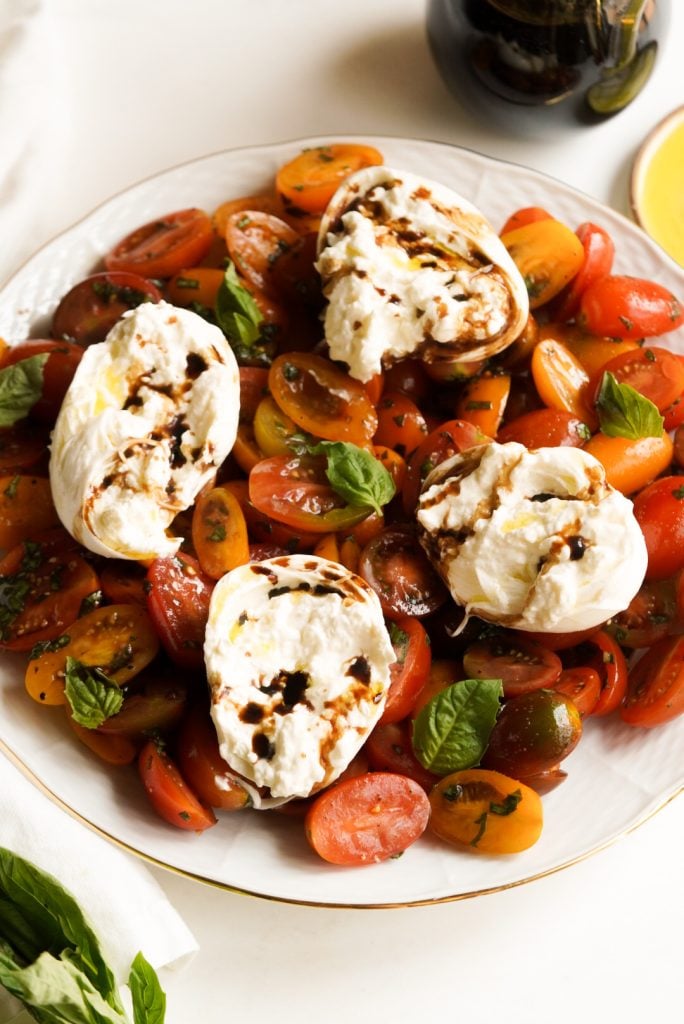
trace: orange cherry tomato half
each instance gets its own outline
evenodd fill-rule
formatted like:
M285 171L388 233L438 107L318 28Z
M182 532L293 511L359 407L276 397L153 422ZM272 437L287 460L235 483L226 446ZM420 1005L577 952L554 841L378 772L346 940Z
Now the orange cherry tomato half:
M535 386L540 397L546 406L569 412L585 423L592 429L596 426L597 420L590 397L590 378L577 358L561 343L548 338L539 342L534 349L531 362L531 371Z
M316 798L305 818L305 831L308 842L318 855L330 863L341 865L362 865L379 862L398 855L418 839L426 829L430 811L428 799L423 789L409 777L386 772L372 772L348 779L329 789Z
M86 728L74 720L71 715L69 706L65 705L67 716L67 720L73 732L84 745L106 763L115 767L128 765L134 762L138 753L138 747L133 739L128 736L120 734L104 734L95 729Z
M331 440L346 441L360 445L368 444L377 430L377 415L363 385L339 369L330 361L314 354L293 352L276 357L269 371L268 382L271 393L278 406L302 429L317 437Z
M577 235L563 223L552 217L530 222L502 235L501 239L517 266L526 284L530 301L530 308L534 310L556 296L579 271L584 261L584 247Z
M9 550L23 541L36 536L39 532L60 526L60 521L53 504L50 486L48 478L17 474L0 477L0 549Z
M642 437L634 440L622 437L610 437L599 431L586 443L585 450L595 457L604 466L607 482L625 495L631 495L643 488L669 467L673 451L673 442L665 432L659 437Z
M203 307L213 311L215 307L217 295L225 277L225 273L221 268L200 266L188 269L184 268L174 275L168 283L165 290L168 301L177 306L188 308Z
M427 436L428 430L424 416L414 401L404 393L386 391L377 405L378 426L374 436L374 444L381 445L394 450L403 457L409 455Z
M255 210L232 213L226 220L225 237L228 252L239 273L249 285L267 294L278 294L274 284L274 274L276 263L282 256L303 244L302 236L286 222L275 215Z
M361 144L344 143L313 147L303 151L276 172L276 189L287 207L293 207L314 214L322 214L339 185L352 173L369 166L383 164L382 154L373 147Z
M125 312L146 301L159 302L162 297L158 288L139 273L115 271L93 274L73 286L60 301L54 313L50 332L53 338L74 343L84 348L104 340L109 331Z
M229 489L216 487L205 491L196 499L192 517L192 542L202 570L211 578L217 580L232 569L249 561L249 550L247 524L238 499Z
M221 756L216 731L210 718L208 709L203 704L195 706L185 718L179 736L176 755L181 772L201 801L206 805L228 811L237 811L250 805L251 801L249 795Z
M411 712L421 691L428 681L431 663L431 653L429 636L417 618L403 617L390 624L389 633L396 659L390 668L390 686L380 723L395 723L403 719Z
M589 439L592 433L586 423L572 413L566 410L550 408L542 408L520 415L502 427L498 434L497 440L501 443L515 441L531 449L543 447L558 447L563 446L582 447Z
M465 385L456 405L456 416L471 423L488 436L494 437L498 431L502 421L511 387L511 378L509 374L501 373L491 373L486 371Z
M565 346L583 367L591 379L611 360L618 355L639 349L638 343L633 340L598 336L590 333L575 323L562 323L552 321L539 326L539 340L549 339Z
M552 219L552 215L543 208L534 206L519 209L509 216L499 233L502 236L512 231L531 223L542 220Z
M156 812L167 822L179 828L190 831L201 832L216 824L217 820L213 811L201 803L181 775L177 767L163 747L153 739L149 739L141 749L138 759L138 770L149 800Z
M684 637L679 636L663 640L651 647L630 672L628 691L620 713L623 721L631 725L649 728L670 721L684 713Z
M185 267L194 266L201 261L210 248L214 236L210 217L203 211L196 208L189 208L165 215L138 228L123 239L103 259L108 271L122 271L152 278L169 278Z

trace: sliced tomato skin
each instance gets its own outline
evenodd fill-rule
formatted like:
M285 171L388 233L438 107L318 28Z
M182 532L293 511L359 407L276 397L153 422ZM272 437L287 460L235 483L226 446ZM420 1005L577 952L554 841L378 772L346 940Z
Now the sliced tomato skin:
M554 447L567 446L580 447L590 438L590 431L586 423L569 411L559 409L544 408L528 412L507 423L498 433L497 440L501 443L513 441L523 444L526 448Z
M668 409L684 392L684 361L677 355L667 349L655 346L647 346L620 353L610 360L596 373L589 385L589 392L596 402L605 372L610 372L619 383L627 384L656 405L661 413Z
M176 754L181 772L203 803L227 811L237 811L249 806L251 801L247 791L241 786L220 754L217 736L207 708L202 704L193 707L183 723L178 740Z
M149 278L168 278L188 266L193 266L201 262L211 246L214 236L211 220L205 212L196 208L187 208L166 215L139 227L124 238L103 258L107 271L120 271L137 274Z
M504 698L511 698L534 690L552 687L562 672L562 661L554 652L532 641L526 640L517 635L502 635L477 642L466 649L463 658L464 671L471 678L502 679Z
M190 831L201 832L216 824L217 820L213 810L203 806L182 777L175 763L156 740L150 739L143 746L138 757L138 770L149 800L155 810L164 820L178 828Z
M448 591L410 530L398 526L386 528L369 542L362 550L359 562L359 573L377 594L385 616L396 621L406 616L423 617L435 611L448 600Z
M626 659L617 641L604 628L593 633L577 650L568 652L569 667L577 663L576 658L580 659L579 663L595 669L601 678L601 694L591 714L596 717L607 715L617 710L622 703L627 689L628 668Z
M662 285L646 280L624 275L608 275L592 283L582 294L578 316L580 324L592 333L611 337L641 339L660 335L677 328L684 322L684 310L675 296Z
M422 788L412 780L404 776L390 773L372 772L348 779L321 794L314 802L305 817L305 834L312 848L327 862L343 866L362 865L380 862L401 853L421 836L427 826L430 810L428 798Z
M397 620L390 628L390 637L397 660L390 668L390 687L380 723L397 722L405 718L411 711L421 691L426 684L429 677L431 662L431 650L428 634L417 618L407 617Z
M591 667L578 666L562 670L560 676L553 686L554 690L568 697L576 707L581 717L585 718L591 715L598 702L601 691L601 680L597 671Z
M197 561L190 556L179 552L176 556L157 559L150 566L147 575L147 606L162 643L170 658L181 667L192 670L204 670L203 650L204 637L209 610L209 605L214 584L201 570Z
M623 721L630 725L650 728L669 722L684 713L684 636L679 636L663 640L651 647L631 671L626 695L620 714Z
M665 476L656 480L634 497L634 514L643 532L648 554L648 563L646 578L650 580L663 580L680 571L684 566L684 478L677 476Z
M581 296L590 284L610 274L615 254L615 247L611 237L602 227L586 221L577 228L576 233L584 248L584 262L575 277L553 301L553 318L562 321L571 320L579 310Z
M140 275L127 272L116 271L93 274L73 286L60 301L54 313L51 328L51 337L64 341L72 342L82 348L103 341L110 330L126 311L136 307L145 301L160 302L162 295L158 288L150 281Z

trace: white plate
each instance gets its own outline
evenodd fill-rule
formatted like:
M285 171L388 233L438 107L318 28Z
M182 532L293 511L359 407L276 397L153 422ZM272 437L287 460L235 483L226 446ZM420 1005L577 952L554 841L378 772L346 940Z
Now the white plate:
M579 747L565 763L570 778L544 799L546 824L540 841L523 855L496 858L459 851L426 836L396 860L361 869L339 869L324 864L308 849L300 822L274 813L224 815L217 826L198 836L173 829L153 816L132 769L108 770L67 732L61 709L40 708L24 695L22 658L5 655L0 666L0 745L34 780L81 819L112 840L157 863L201 880L268 898L321 905L352 906L405 905L467 897L515 885L563 868L603 847L650 816L684 787L684 718L652 731L628 728L616 720L589 720ZM14 276L0 295L0 336L14 342L43 331L60 295L97 266L98 260L120 237L143 222L178 208L195 205L211 210L224 200L268 188L277 167L304 147L332 141L326 137L217 153L161 173L112 198L37 253ZM498 229L512 210L529 205L541 205L573 227L589 219L606 227L617 244L617 271L656 279L684 298L684 273L631 222L571 188L533 171L443 144L393 138L369 138L383 153L388 164L442 181L478 205ZM668 341L684 352L684 330Z

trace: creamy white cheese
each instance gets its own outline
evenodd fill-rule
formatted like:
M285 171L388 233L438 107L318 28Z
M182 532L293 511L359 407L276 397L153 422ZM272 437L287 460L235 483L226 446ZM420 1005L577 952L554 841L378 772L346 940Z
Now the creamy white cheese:
M175 553L181 540L168 535L167 529L178 512L188 508L232 448L236 435L239 411L239 375L234 353L220 330L192 312L164 303L145 303L126 313L101 343L87 348L64 400L52 437L50 469L51 488L56 508L64 527L87 548L101 555L142 560Z
M602 464L581 449L569 447L532 449L513 443L483 445L456 456L439 465L426 479L416 512L421 542L455 598L468 612L505 626L532 631L568 632L595 627L628 606L643 581L647 563L645 540L634 516L632 502L607 484Z
M234 568L216 584L211 601L205 644L205 660L211 694L211 714L216 727L221 754L234 771L276 800L304 797L335 780L353 758L382 714L394 655L377 596L362 579L335 562L309 555L292 555Z
M352 376L366 382L386 364L418 352L428 363L446 358L463 362L484 359L502 350L521 333L529 313L526 286L510 255L483 215L472 204L446 186L386 167L370 167L350 176L333 197L323 218L319 234L317 266L328 303L324 314L325 334L332 358L347 362Z

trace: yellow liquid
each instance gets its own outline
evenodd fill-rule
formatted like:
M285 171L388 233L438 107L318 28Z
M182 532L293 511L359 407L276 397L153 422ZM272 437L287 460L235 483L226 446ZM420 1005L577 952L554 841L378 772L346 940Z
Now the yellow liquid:
M640 199L641 217L644 228L665 250L675 261L684 267L684 118L681 118L664 138L654 153L643 175Z

